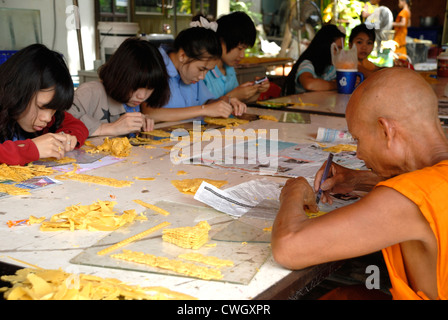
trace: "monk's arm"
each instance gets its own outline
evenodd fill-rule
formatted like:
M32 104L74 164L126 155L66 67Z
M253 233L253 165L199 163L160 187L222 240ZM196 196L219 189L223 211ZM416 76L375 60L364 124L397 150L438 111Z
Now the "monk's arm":
M280 264L289 269L300 269L317 264L360 256L377 251L394 244L413 239L418 240L426 230L422 228L422 216L418 208L413 202L394 190L386 187L378 187L356 203L335 210L317 218L307 218L303 207L306 203L300 193L303 188L300 181L295 181L282 189L281 205L273 226L271 243L274 259Z

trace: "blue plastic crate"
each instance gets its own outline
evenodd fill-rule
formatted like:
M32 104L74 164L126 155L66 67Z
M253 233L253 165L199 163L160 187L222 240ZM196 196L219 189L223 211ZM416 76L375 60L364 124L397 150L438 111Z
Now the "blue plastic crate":
M19 50L0 50L0 65L6 61L8 59Z

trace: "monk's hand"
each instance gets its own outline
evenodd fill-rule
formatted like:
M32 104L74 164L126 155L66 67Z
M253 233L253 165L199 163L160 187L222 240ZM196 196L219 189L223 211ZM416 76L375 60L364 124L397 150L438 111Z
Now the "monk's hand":
M352 192L354 189L357 181L356 178L356 174L355 170L349 169L332 162L327 179L321 184L320 184L323 173L324 172L325 164L320 168L316 174L314 182L314 189L317 193L320 187L323 191L321 199L322 203L327 203L332 204L332 199L329 193L341 193L343 194Z
M316 195L312 187L304 177L300 177L296 178L287 180L286 184L282 189L280 196L280 202L284 203L288 202L303 206L303 209L313 212L318 212L319 208L316 202Z

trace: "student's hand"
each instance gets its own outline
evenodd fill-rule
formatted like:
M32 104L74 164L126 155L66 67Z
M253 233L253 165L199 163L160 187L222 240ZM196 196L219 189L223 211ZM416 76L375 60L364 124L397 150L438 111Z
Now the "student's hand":
M253 81L251 81L242 84L235 88L231 91L230 90L229 95L238 99L242 101L246 101L250 100L253 96L257 94L259 89L261 86L261 84L256 85Z
M306 179L302 177L292 179L288 179L286 183L282 189L280 196L280 204L287 204L286 202L297 205L302 204L304 209L308 209L313 212L318 212L319 210L318 206L316 203L316 196L314 191Z
M48 158L53 157L57 159L61 159L65 154L65 152L71 150L70 147L72 140L70 135L62 134L49 133L42 135L32 139L36 146L38 150L39 154L39 158ZM70 145L67 143L70 142ZM76 143L73 144L76 145Z
M76 146L78 142L76 136L71 135L63 132L60 132L59 135L65 136L66 140L64 143L63 141L65 152L73 151Z
M65 146L65 152L67 152L71 151L76 148L77 143L78 145L78 138L77 140L76 136L72 136L71 134L65 134L63 135L67 137L67 139L64 144Z
M270 87L270 83L268 79L264 81L260 84L254 86L257 86L257 91L258 93L262 93L268 91L269 87ZM257 80L260 79L262 78L257 78Z
M233 110L231 104L222 100L217 100L213 102L206 105L205 106L204 111L204 115L210 117L217 117L228 118L231 114Z
M230 103L233 109L233 113L235 116L239 116L243 115L246 111L247 109L247 105L236 98L230 98Z
M121 116L118 120L112 123L113 127L113 133L108 133L114 135L120 135L139 132L147 125L146 120L146 116L139 112L129 112L131 113L126 113Z
M148 116L146 115L144 115L144 118L145 120L143 124L143 131L148 132L153 130L154 128L154 120Z

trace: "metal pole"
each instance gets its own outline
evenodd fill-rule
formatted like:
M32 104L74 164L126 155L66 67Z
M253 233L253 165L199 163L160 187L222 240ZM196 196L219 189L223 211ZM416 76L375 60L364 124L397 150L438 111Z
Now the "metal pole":
M174 18L173 16L174 28L174 37L176 37L178 33L177 16L177 5L176 0L174 0L173 3L173 10Z
M301 22L302 24L301 17L301 12L300 1L302 0L296 0L297 19L298 23L299 21L298 34L298 54L299 58L302 52L301 51L302 32L302 27Z
M76 9L75 9L76 27L78 45L80 60L80 68L81 70L85 70L84 56L83 51L82 41L81 30L81 26L79 10L78 0L73 0L73 5L74 5Z
M333 11L333 22L336 26L337 25L338 19L338 15L337 8L338 0L334 0Z

